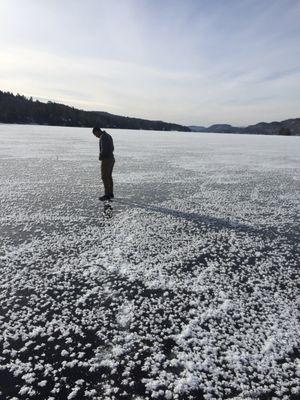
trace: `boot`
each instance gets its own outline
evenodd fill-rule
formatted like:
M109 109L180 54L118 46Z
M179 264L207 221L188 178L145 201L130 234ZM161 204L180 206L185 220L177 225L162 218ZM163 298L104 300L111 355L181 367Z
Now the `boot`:
M103 201L110 200L111 196L110 198L110 195L106 194L100 197L99 198L100 201Z

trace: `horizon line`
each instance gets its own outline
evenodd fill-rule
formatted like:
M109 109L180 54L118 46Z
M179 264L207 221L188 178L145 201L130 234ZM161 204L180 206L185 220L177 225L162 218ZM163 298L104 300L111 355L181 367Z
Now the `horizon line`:
M87 110L83 108L78 108L65 103L62 103L57 100L50 100L44 97L37 96L25 94L22 94L18 92L16 94L12 91L4 91L0 89L0 92L13 94L15 96L19 95L24 97L28 99L32 98L33 100L41 102L47 104L48 102L62 105L79 110L84 112L105 113L112 115L126 118L130 118L143 120L147 121L168 123L185 127L200 127L209 128L215 125L229 125L233 127L240 128L244 128L261 123L278 123L286 121L292 119L296 119L300 118L300 117L291 118L287 118L282 120L262 121L247 125L232 125L228 123L224 122L217 122L209 125L193 124L190 125L173 122L162 121L164 120L143 118L134 116L134 117L126 115L116 114L108 111L98 110Z

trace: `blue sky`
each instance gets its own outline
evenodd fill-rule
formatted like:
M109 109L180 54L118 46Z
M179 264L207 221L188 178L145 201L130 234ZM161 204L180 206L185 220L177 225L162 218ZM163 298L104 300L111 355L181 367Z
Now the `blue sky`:
M224 122L240 125L291 118L300 116L300 0L132 0L53 0L49 1L29 0L0 0L0 90L7 90L46 100L53 100L89 110L101 110L117 114L182 123L204 125Z

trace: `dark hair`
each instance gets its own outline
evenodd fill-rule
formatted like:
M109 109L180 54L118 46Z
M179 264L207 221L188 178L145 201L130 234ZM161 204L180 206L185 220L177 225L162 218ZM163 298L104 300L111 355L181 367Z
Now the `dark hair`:
M93 129L93 133L97 132L101 132L101 130L99 126L95 126Z

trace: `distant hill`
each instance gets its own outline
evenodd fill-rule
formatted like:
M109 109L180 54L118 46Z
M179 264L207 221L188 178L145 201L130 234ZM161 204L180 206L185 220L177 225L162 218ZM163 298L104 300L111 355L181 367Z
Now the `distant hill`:
M78 109L62 104L51 102L44 103L18 94L15 95L9 92L0 91L0 123L34 124L63 126L86 127L92 127L97 125L103 128L138 129L148 130L177 131L191 131L188 127L177 124L169 123L161 121L153 121L144 119L134 118L116 115L101 111L86 111Z
M193 132L207 132L207 129L209 129L203 126L197 126L191 125L193 126L189 126L190 130Z
M241 133L241 131L245 128L242 128L234 127L228 124L215 124L208 127L200 126L189 126L190 130L194 132L203 132L222 133Z
M250 125L246 127L235 127L228 124L215 124L208 127L200 126L189 126L190 130L196 132L203 132L226 133L256 134L273 135L287 135L300 136L300 117L295 119L290 119L279 122L273 122L269 123L261 122L254 125Z
M251 125L245 128L246 133L259 133L269 135L275 135L277 134L299 136L300 134L300 117L295 119L288 119L283 121L267 123L263 122L253 125Z

